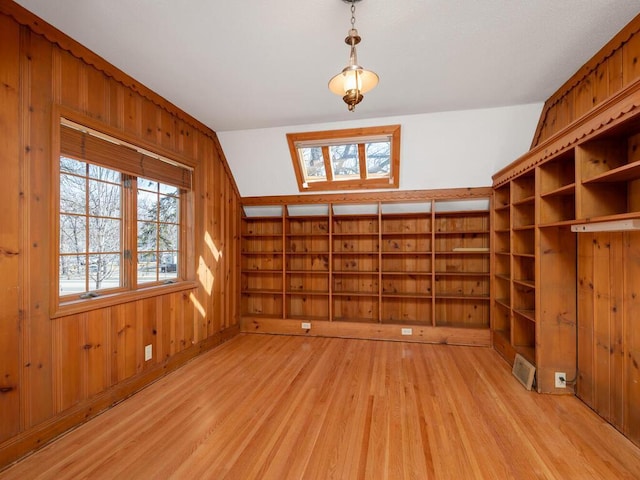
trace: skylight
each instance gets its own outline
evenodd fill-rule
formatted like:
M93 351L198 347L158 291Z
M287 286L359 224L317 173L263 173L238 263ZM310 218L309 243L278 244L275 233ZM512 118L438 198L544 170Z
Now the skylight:
M300 191L325 190L399 188L400 125L319 132L291 133L286 134Z

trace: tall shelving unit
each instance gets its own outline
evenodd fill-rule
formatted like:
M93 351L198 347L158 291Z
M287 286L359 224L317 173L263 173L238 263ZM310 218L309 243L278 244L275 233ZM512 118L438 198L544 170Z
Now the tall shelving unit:
M264 205L244 207L246 213L242 220L242 315L245 331L268 331L274 333L299 333L488 345L490 341L490 194L490 189L470 190L461 198L429 198L427 191L409 201L402 200L354 201L347 196L327 203L291 203L284 201L271 210L271 216L264 215Z

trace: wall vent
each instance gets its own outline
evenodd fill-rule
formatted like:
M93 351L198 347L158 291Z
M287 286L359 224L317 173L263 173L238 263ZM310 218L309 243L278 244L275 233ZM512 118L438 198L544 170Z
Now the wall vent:
M517 379L527 390L531 390L533 383L535 375L535 367L522 356L520 354L516 354L512 370L512 373Z

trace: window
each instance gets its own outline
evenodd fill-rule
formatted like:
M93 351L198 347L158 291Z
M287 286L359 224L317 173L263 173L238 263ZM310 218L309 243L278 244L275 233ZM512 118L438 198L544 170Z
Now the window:
M399 179L400 125L319 132L294 133L286 134L300 191L324 190L399 188Z
M184 199L191 186L191 169L168 159L63 119L60 129L60 155L58 167L58 271L57 294L60 303L129 291L176 282L184 278L184 240L181 236L185 205Z

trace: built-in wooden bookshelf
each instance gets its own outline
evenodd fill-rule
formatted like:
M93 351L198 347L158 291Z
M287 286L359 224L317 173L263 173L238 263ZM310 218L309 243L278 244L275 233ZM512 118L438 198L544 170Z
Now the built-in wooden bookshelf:
M430 197L428 190L410 200L352 201L348 195L337 201L310 203L269 202L277 199L261 199L260 205L245 205L242 221L242 318L247 331L254 329L311 334L321 332L340 335L454 343L489 344L491 299L490 290L490 189L466 189L461 199L457 195Z
M518 352L537 367L537 389L542 392L569 393L567 389L560 390L555 387L555 372L566 372L570 379L576 375L576 337L578 273L577 238L570 226L578 224L597 224L619 220L640 219L640 128L637 109L627 110L626 104L612 101L595 109L572 129L533 149L511 165L494 175L492 285L494 293L492 317L492 336L494 347L511 363ZM629 102L637 102L639 87L635 85L629 88Z

